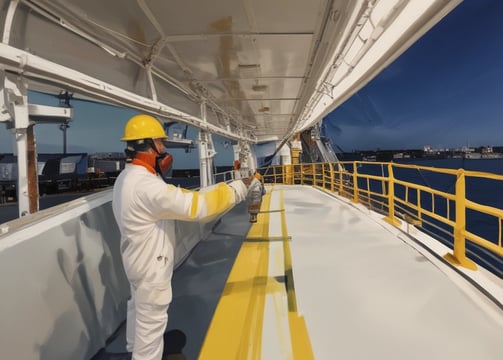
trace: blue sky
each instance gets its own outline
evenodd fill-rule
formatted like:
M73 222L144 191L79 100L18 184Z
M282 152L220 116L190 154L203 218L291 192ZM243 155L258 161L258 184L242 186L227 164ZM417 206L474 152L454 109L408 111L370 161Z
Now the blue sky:
M436 147L452 147L490 145L503 145L503 64L503 24L500 19L503 12L503 0L465 0L453 11L364 88L328 116L323 122L334 144L347 151L373 149L400 149L421 148L426 144ZM123 144L118 140L127 119L135 113L130 110L78 101L72 101L76 113L68 131L68 152L114 152L123 150ZM56 125L38 125L35 129L37 140L37 150L41 153L62 151L62 133ZM217 165L229 165L232 161L232 150L222 138L216 137L215 142L218 154L216 158ZM197 150L188 155L175 151L175 167L180 168L197 166ZM0 124L0 152L13 152L11 134ZM57 98L30 92L30 103L57 105ZM196 135L196 131L192 129L189 134L193 139Z
M503 130L503 24L500 18L503 13L503 0L465 0L455 9L369 84L325 118L324 125L332 141L346 151L373 149L399 149L422 148L427 144L437 148L488 145L503 145L501 135Z

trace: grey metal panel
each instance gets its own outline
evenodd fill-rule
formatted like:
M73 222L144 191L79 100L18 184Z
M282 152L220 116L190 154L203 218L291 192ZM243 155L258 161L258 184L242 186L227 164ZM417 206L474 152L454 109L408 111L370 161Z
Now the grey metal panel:
M0 163L0 180L3 181L13 181L17 180L17 164L15 163Z
M111 83L117 86L132 90L141 95L146 95L146 83L144 77L138 76L144 70L137 65L130 61L125 61L116 57L111 56L105 50L98 47L87 40L69 31L62 31L60 26L31 13L26 8L24 12L17 11L11 38L11 45L21 49L28 49L32 53L49 60Z
M123 270L120 252L120 234L113 215L110 199L110 190L92 195L2 225L2 230L5 234L0 235L0 287L3 291L0 309L0 348L4 359L43 360L71 360L88 359L94 355L126 318L126 303L129 296L129 284ZM177 242L175 252L175 266L179 266L200 240L208 235L215 223L177 222L176 226ZM97 201L102 203L97 206L93 205Z
M183 111L191 115L195 116L200 117L200 105L192 100L191 100L183 93L177 89L170 86L166 82L160 81L156 78L154 78L157 94L158 99L165 103L169 103L170 105L178 110Z
M232 19L232 31L245 32L250 30L245 11L243 5L243 1L227 0L220 0L216 3L211 3L194 0L172 0L170 1L149 1L147 2L152 12L165 19L162 23L162 28L166 33L175 34L198 34L210 32L223 32L226 28L228 19Z
M7 12L7 10L9 6L9 1L5 0L0 0L0 24L2 29L4 28L5 20ZM3 35L3 30L2 33Z
M229 123L235 128L256 128L254 105L228 99L256 96L256 91L248 89L248 83L241 83L239 79L272 76L278 79L269 81L270 91L259 96L264 99L294 97L300 92L301 80L281 82L284 76L304 77L315 32L320 20L322 0L313 2L281 0L273 6L265 2L222 0L210 6L200 1L144 1L128 0L120 1L36 0L18 5L9 44L49 60L145 97L152 97L144 65L152 55L153 76L158 100L196 117L200 117L197 95L216 103L219 111L224 111L227 116L210 116L208 121L225 130ZM204 89L204 81L217 81ZM105 47L119 55L113 57ZM4 14L8 2L3 2ZM171 84L165 79L172 79L176 84ZM184 87L183 92L175 87ZM256 65L255 71L250 66Z
M21 4L14 23L10 44L21 49L27 49L34 54L89 75L142 96L150 97L151 93L148 87L146 73L140 60L148 54L147 49L140 46L131 50L132 55L125 59L116 56L112 56L107 51L84 38L70 31L61 31L61 25L47 20L27 9ZM157 91L160 100L192 115L200 116L199 107L183 93L164 81L156 81ZM121 51L130 51L128 45L120 44ZM113 41L107 40L104 44L110 44L115 45ZM79 19L71 17L72 21ZM137 57L138 62L134 61Z
M0 250L0 279L2 291L2 304L0 308L1 328L0 347L4 358L8 359L89 359L124 320L125 306L129 291L128 283L122 269L122 263L118 251L120 238L112 214L110 203L106 203L79 216L47 228L42 224L32 224L32 235L14 245Z

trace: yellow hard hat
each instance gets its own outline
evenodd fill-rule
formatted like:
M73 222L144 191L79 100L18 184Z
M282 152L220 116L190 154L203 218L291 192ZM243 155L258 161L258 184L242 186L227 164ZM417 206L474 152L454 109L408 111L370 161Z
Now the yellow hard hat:
M153 138L151 139L160 138L167 138L165 131L159 121L150 115L140 114L130 118L125 127L124 132L124 136L119 140L124 141L130 141L135 140Z

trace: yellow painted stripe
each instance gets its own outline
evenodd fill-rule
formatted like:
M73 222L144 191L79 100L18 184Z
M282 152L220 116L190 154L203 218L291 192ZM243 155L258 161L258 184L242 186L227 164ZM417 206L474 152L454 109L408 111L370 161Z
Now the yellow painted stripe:
M282 291L282 285L275 280L268 277L269 246L269 212L271 197L270 191L264 197L261 210L256 223L252 225L236 259L207 333L199 356L201 360L224 359L260 359L261 355L263 318L266 294ZM283 240L284 258L288 305L288 319L290 331L293 359L314 359L312 348L305 320L297 311L296 297L293 276L291 254L284 209L284 198L281 190L280 195L281 222L282 236L273 240Z
M295 359L303 360L307 360L314 359L314 356L307 328L304 317L300 315L296 312L289 311L289 317L288 315L290 329L293 357Z
M245 241L239 252L226 284L207 333L199 356L202 360L225 359L260 359L261 353L261 343L265 296L268 286L269 243L265 241ZM257 223L253 224L248 233L248 238L267 238L269 229L269 212L258 214ZM270 206L270 192L264 196L261 210L267 211Z
M265 241L262 245L263 258L261 258L260 275L255 279L254 286L254 292L252 295L253 307L253 312L249 311L245 327L243 333L243 340L240 347L237 359L261 359L263 319L265 304L266 287L268 286L269 244ZM257 235L261 235L267 239L269 232L270 217L268 213L262 214L258 213L257 222L252 225L247 236L247 240ZM270 207L271 193L263 197L263 201L260 209L269 210Z
M294 359L298 359L307 360L314 359L314 356L305 320L298 312L297 307L293 274L292 261L289 240L286 222L286 215L284 211L281 214L281 223L282 235L285 240L283 242L286 281L289 316L288 315L291 338L292 350ZM283 190L280 190L280 209L284 209L284 197Z
M269 221L270 217L269 213L271 197L271 192L269 192L264 195L260 211L257 217L257 222L252 225L248 233L247 238L248 239L260 238L264 239L268 238L269 230Z

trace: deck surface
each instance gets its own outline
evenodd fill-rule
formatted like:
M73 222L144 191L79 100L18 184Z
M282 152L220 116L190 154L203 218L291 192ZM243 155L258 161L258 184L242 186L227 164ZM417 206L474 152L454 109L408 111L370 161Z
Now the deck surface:
M369 211L310 187L292 186L276 186L268 188L257 223L250 227L244 203L229 212L215 228L213 234L197 246L185 263L176 270L173 278L174 298L170 308L168 329L181 329L188 338L183 353L187 359L243 359L250 358L275 359L503 359L501 336L503 332L502 310L479 302L440 268L444 265L430 260L411 246L397 230ZM121 351L124 345L124 336L120 332L108 351Z

